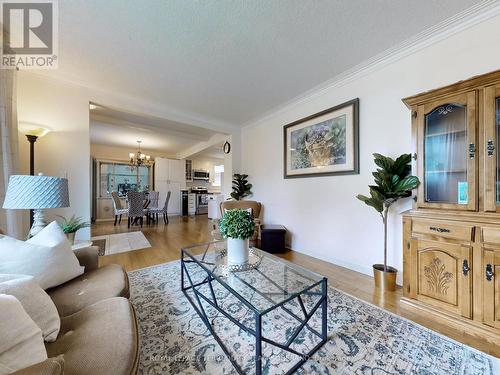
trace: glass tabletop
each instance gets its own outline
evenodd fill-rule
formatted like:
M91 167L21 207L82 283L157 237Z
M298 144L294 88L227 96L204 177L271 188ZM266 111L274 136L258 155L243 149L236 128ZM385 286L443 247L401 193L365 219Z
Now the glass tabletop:
M254 254L261 258L259 265L255 269L237 272L228 272L225 264L223 255L226 250L226 241L216 241L208 243L190 246L182 249L184 261L192 260L197 266L201 267L198 281L205 277L207 272L211 275L225 287L243 299L260 312L269 311L275 307L302 294L316 295L321 294L321 282L325 277L296 264L287 261L257 248L250 248ZM195 275L196 271L195 267L189 267L189 263L187 265L190 275Z

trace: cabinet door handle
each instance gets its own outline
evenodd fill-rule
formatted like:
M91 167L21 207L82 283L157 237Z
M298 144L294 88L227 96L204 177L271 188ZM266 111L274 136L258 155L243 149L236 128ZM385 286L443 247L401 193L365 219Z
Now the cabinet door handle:
M486 148L488 157L490 157L494 155L495 145L494 146L494 141L491 139L490 138L487 142L487 144Z
M470 268L467 260L463 260L463 265L462 269L464 276L467 276L469 271L470 271Z
M472 159L475 157L475 153L476 149L475 150L475 145L474 143L470 143L469 146L469 158Z
M429 226L429 230L441 233L449 233L450 231L450 230L446 228L436 227L431 226L430 228Z
M485 276L486 274L486 279L487 281L491 281L494 275L492 266L491 264L487 264L486 267Z

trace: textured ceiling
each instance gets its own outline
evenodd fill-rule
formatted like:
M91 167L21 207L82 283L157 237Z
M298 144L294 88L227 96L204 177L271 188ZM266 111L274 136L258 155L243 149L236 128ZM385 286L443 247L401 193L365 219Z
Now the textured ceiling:
M241 125L290 100L375 55L454 15L478 2L473 0L208 0L201 1L187 0L65 0L59 2L60 46L59 70L44 73L83 83L89 86L122 93L159 103L185 113L227 124Z
M138 147L136 141L140 140L144 149L172 154L175 154L206 140L217 133L216 132L190 125L153 117L139 115L116 110L100 106L95 109L90 110L90 139L91 143L111 146L135 148Z

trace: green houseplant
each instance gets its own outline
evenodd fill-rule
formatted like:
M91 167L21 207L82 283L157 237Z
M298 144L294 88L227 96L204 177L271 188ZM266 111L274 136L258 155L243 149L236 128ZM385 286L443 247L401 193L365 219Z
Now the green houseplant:
M91 223L83 221L81 217L77 217L74 215L68 219L62 216L59 216L62 220L59 225L68 238L71 244L73 244L75 235L78 230L84 228L89 227Z
M255 223L248 211L240 209L233 209L225 212L220 221L219 225L219 229L222 236L227 239L227 252L228 264L243 264L248 262L249 246L249 238L253 235L255 228Z
M362 195L357 195L357 198L369 206L373 207L380 215L382 219L384 227L384 264L373 264L375 281L377 287L389 290L395 290L395 283L397 270L387 265L387 220L390 207L396 202L401 199L410 197L413 189L417 188L420 182L416 176L411 175L411 154L404 154L400 156L395 160L389 157L376 153L373 154L375 163L379 168L373 173L375 181L375 185L369 185L370 197Z
M243 174L239 174L235 173L233 176L232 187L233 190L230 195L232 199L237 200L241 200L246 197L252 195L251 189L253 184L249 184L247 179L249 175Z

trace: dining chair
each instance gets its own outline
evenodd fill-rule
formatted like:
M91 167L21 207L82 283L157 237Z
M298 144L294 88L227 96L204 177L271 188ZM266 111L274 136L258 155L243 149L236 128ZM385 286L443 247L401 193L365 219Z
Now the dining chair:
M128 227L129 229L134 219L138 219L140 223L141 229L143 225L143 220L144 216L148 214L148 210L144 208L144 198L145 196L143 192L127 191L128 209Z
M158 208L159 202L159 197L160 193L157 191L151 191L148 193L147 200L147 204L144 208L148 208L148 219L154 221L155 221L155 215L152 215L149 211L149 209L154 208Z
M149 203L148 208L158 208L159 200L159 196L161 194L157 191L150 191L148 195L148 197Z
M158 216L159 214L163 214L164 223L167 224L169 223L167 211L168 210L168 206L171 194L171 191L168 191L167 194L164 205L162 208L151 208L149 209L149 213L156 217L156 221L158 221Z
M121 224L121 219L123 214L128 214L128 210L127 208L123 208L121 202L118 192L112 190L111 194L113 205L115 218L114 222L114 226L116 226L118 220L118 224Z

